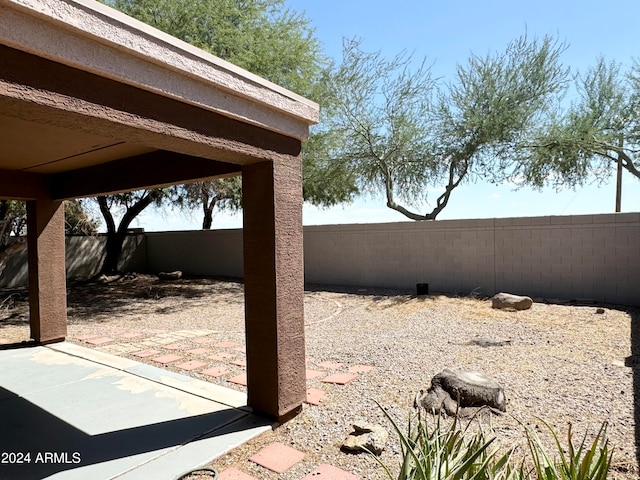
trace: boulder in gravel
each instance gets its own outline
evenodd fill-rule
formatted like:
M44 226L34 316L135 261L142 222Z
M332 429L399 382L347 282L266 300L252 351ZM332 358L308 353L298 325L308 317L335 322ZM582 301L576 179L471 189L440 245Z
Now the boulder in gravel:
M352 425L354 430L343 442L342 448L348 451L357 453L359 452L370 451L376 455L380 455L384 449L388 438L388 433L381 425L362 422L356 422Z
M178 280L182 278L182 272L180 271L174 271L172 272L162 272L158 273L158 278L161 280Z
M422 407L429 412L435 414L444 413L448 415L466 417L474 414L481 408L489 407L489 411L496 413L506 411L506 399L503 388L494 380L481 373L473 371L446 369L433 377L429 389L419 391L414 400L414 408Z
M492 297L492 308L497 309L527 310L532 307L533 301L529 296L521 296L508 293L503 293L501 292Z

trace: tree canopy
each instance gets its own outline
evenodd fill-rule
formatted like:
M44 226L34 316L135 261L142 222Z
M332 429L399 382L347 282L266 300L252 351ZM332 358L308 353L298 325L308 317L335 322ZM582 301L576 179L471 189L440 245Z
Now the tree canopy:
M516 149L539 123L543 115L566 84L568 72L560 63L559 58L565 46L551 37L531 40L524 36L509 44L503 52L484 56L472 55L466 63L458 66L456 78L450 84L434 78L426 61L412 71L412 57L403 52L388 61L379 53L365 53L358 40L349 40L344 43L342 64L336 69L331 79L331 91L335 99L335 106L326 126L328 134L334 136L332 157L347 162L362 190L384 193L389 207L414 220L433 220L445 208L452 192L462 182L475 176L492 177L513 161ZM430 188L440 188L442 192L425 214L414 210L429 201L428 192Z
M137 19L306 97L320 100L324 91L324 72L329 64L307 18L287 8L284 0L102 0L107 4ZM159 205L165 202L188 209L201 208L203 213L203 228L211 228L214 207L237 208L241 205L241 191L239 180L234 178L193 183L176 188L144 191L98 199L108 229L107 254L101 273L116 273L124 234L135 217L151 204ZM304 184L305 198L315 204L331 205L351 198L356 189L350 175L335 175L336 169L327 168L321 162L313 163L315 157L304 155L303 172L315 174L305 176ZM121 209L121 222L116 226L112 209ZM332 188L324 190L312 182L332 185Z
M583 185L592 178L604 182L610 175L612 164L618 164L640 180L640 88L640 64L636 61L626 73L622 72L620 64L598 57L596 64L581 75L576 76L577 99L567 108L561 108L540 127L529 141L522 145L519 161L513 175L523 183L539 188L550 184L557 188L572 187Z

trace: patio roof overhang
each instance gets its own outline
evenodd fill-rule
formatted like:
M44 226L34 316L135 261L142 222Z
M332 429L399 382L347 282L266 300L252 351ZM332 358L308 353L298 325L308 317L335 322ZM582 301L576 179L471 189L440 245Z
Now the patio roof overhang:
M243 164L299 155L301 141L307 138L309 126L317 121L318 105L218 58L92 0L0 0L0 129L3 133L3 147L0 152L1 196L34 198L48 182L53 198L71 198L180 182L192 179L239 173ZM156 162L164 162L163 174L151 180L123 178ZM30 185L32 193L15 192L16 178L22 186ZM79 180L83 183L82 191L71 188ZM122 179L120 187L113 179Z
M64 213L60 200L243 174L248 393L250 405L279 419L296 410L305 398L304 363L301 191L301 142L307 138L309 126L318 120L318 105L306 99L92 0L0 0L0 198L27 200L31 324L32 338L41 343L63 340L66 334L66 298L64 264Z

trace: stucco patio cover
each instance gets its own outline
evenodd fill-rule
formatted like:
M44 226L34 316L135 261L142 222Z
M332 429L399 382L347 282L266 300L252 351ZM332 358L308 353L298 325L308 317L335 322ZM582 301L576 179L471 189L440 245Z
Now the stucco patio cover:
M297 411L305 398L302 231L301 142L307 138L309 126L317 121L318 106L310 101L94 1L90 0L0 0L0 198L27 200L31 335L38 343L58 342L66 337L66 305L63 200L186 182L192 180L242 174L243 183L248 404L260 411L281 420Z

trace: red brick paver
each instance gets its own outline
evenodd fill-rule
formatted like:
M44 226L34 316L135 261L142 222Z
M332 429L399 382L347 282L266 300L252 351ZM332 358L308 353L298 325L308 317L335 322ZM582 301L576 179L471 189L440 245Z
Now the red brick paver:
M282 473L289 469L304 458L305 453L280 443L274 443L262 449L248 459L253 462L277 473Z
M322 378L322 382L327 383L333 383L341 385L345 385L353 380L359 376L356 374L342 374L337 374L331 375L323 379Z
M146 349L148 350L136 351L138 352L133 352L132 355L142 358L144 358L159 354L162 351L151 349Z
M249 475L237 469L232 467L232 468L227 469L220 473L217 478L220 480L258 480L257 478Z
M307 391L306 399L306 403L313 405L319 405L321 400L326 394L323 390L314 388L309 388Z
M98 338L99 336L95 334L87 334L85 335L80 335L74 338L78 340L84 341L95 338Z
M189 350L188 350L185 352L194 355L202 355L210 352L212 350L208 348L197 348Z
M244 386L247 386L247 376L246 372L228 379L226 380L232 383Z
M314 470L300 480L314 480L318 479L335 480L358 480L358 477L350 473L333 466L326 464L321 464L318 468Z
M207 363L205 362L200 361L196 360L192 360L181 364L177 365L177 369L178 368L189 371L197 369L207 365Z
M183 357L179 355L173 354L166 354L168 355L164 355L157 357L152 358L153 361L163 364L167 364L175 362L182 359Z
M223 366L216 366L218 367L213 367L202 371L203 374L215 377L219 377L229 373L229 370L225 369L227 368Z

